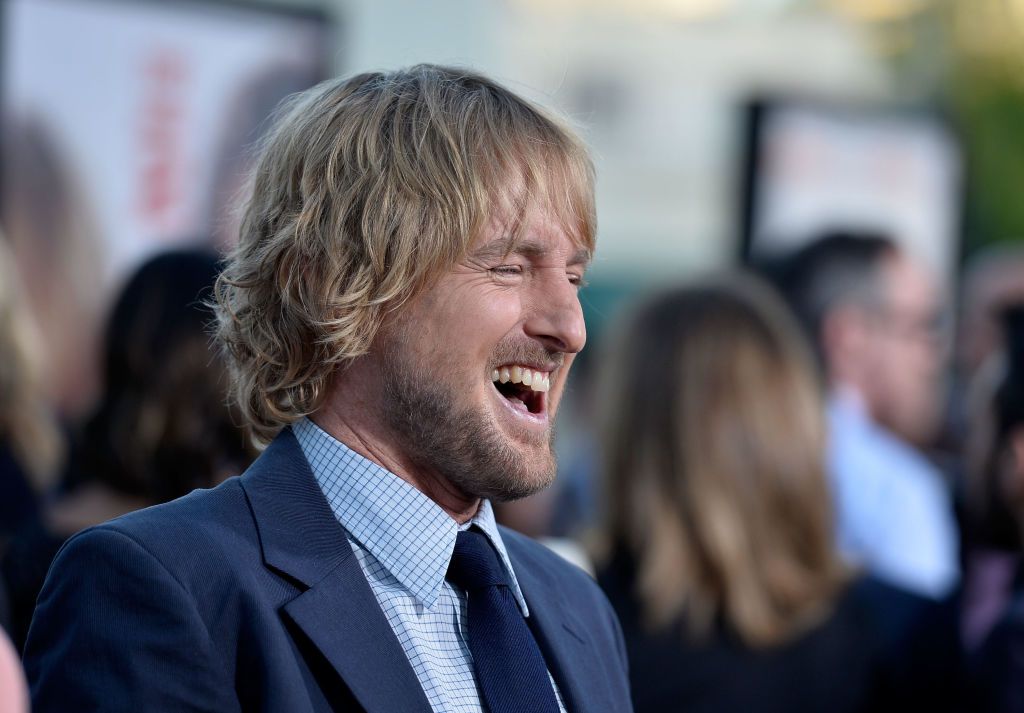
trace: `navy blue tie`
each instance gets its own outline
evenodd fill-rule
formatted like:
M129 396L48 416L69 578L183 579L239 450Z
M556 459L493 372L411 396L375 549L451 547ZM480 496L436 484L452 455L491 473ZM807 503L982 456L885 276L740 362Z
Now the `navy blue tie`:
M510 588L506 573L494 549L485 535L477 529L458 532L453 556L447 572L447 579L456 586L466 591L468 599L468 639L478 683L486 708L491 713L559 713L559 708L543 656L526 622Z

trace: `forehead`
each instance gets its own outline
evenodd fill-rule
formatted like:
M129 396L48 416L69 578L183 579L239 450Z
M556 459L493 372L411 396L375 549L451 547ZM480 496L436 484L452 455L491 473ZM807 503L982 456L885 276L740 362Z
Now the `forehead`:
M479 190L473 206L477 223L476 238L470 245L491 239L502 233L516 240L530 234L563 233L578 247L587 247L592 253L595 246L596 218L594 211L593 180L586 158L542 144L532 143L510 149L511 155L507 162L481 168Z
M470 245L467 253L476 258L499 257L515 254L538 259L545 258L564 259L568 265L588 265L592 257L591 249L583 239L570 233L562 222L550 215L534 211L517 224L497 218L493 219Z

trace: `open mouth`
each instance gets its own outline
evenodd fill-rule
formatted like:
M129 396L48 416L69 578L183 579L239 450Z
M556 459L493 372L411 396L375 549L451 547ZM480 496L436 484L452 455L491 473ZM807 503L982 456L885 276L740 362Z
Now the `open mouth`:
M550 388L550 372L542 371L519 365L506 365L493 370L491 376L493 385L498 392L515 410L536 415L543 415L546 410L546 393Z

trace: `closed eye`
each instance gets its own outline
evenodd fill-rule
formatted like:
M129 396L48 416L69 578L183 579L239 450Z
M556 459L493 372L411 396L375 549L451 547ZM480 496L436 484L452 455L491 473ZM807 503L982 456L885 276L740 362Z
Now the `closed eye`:
M516 265L501 265L496 267L490 268L490 272L497 275L506 276L514 276L522 274L523 270L522 266Z

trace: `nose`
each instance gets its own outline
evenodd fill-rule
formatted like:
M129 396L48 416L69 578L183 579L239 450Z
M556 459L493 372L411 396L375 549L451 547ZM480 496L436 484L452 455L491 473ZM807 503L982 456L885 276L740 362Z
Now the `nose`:
M543 344L549 351L565 353L576 353L582 350L586 341L586 328L577 288L563 277L547 281L534 297L524 328L527 334Z

